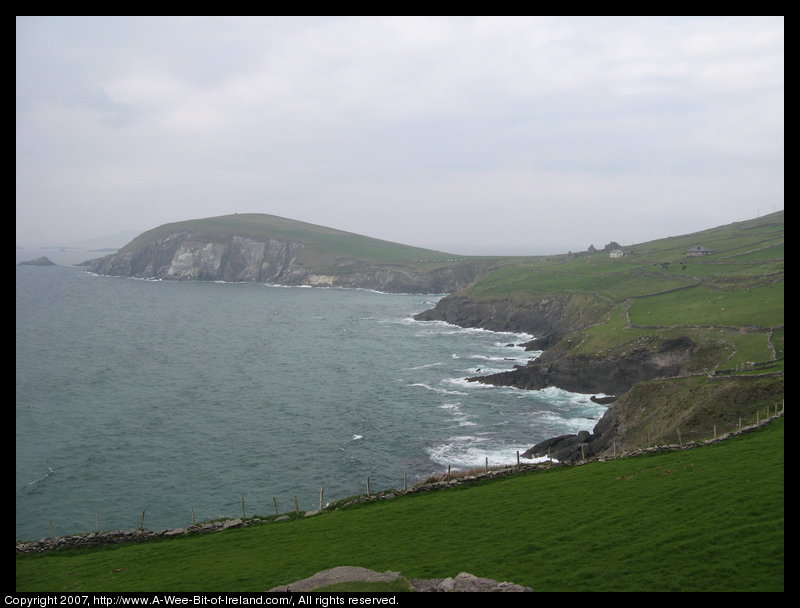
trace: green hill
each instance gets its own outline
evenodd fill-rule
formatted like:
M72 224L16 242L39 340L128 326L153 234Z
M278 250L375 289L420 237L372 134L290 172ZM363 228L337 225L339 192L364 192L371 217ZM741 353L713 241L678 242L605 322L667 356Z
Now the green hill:
M368 288L390 292L442 293L462 288L498 264L494 258L473 258L405 245L266 214L235 214L166 224L141 234L120 250L110 255L83 263L99 274L168 280L202 280Z
M698 448L556 468L457 486L449 489L379 500L296 520L261 524L209 534L176 536L144 543L16 555L16 591L263 591L342 564L403 573L408 578L444 578L464 571L498 580L507 580L543 591L784 591L783 418L758 430Z

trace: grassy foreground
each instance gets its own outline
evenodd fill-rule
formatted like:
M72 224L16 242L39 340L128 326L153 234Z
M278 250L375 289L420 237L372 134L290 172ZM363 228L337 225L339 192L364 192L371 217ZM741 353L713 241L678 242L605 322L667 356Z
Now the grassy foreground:
M784 591L784 422L782 418L756 432L700 448L524 474L441 491L367 504L303 519L137 544L16 556L16 586L19 591L263 591L341 564L402 572L407 578L436 578L454 576L461 571L529 586L538 591Z

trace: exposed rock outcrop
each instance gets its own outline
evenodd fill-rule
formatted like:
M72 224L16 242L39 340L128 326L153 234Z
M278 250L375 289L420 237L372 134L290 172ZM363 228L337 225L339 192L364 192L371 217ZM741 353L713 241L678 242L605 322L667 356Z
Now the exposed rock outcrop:
M572 462L584 459L594 454L588 451L589 443L593 436L587 431L581 431L577 434L568 434L555 437L542 441L520 455L525 458L546 457L562 462Z
M574 355L566 351L549 351L527 365L509 371L487 376L470 377L469 381L534 390L555 386L572 392L591 393L622 394L639 382L665 376L676 376L691 371L692 358L699 346L688 337L663 342L654 348L636 348L626 353L616 356L590 355Z
M274 587L268 592L305 592L336 584L356 583L365 582L372 583L406 581L409 587L408 591L429 592L533 592L531 588L508 582L500 582L487 578L475 576L469 573L463 572L454 577L450 577L439 579L413 579L407 580L398 572L379 572L361 567L341 566L316 573L310 577L285 585Z
M529 350L542 350L556 343L569 333L592 325L610 309L611 305L601 299L585 295L551 295L523 300L476 298L454 293L441 299L434 308L415 315L415 319L422 321L443 321L457 326L481 328L496 331L523 332L532 334L537 338L528 345Z
M268 592L296 592L311 591L318 588L338 584L352 582L392 582L403 579L399 572L385 572L381 573L367 568L348 566L341 566L319 572L309 577L286 585L282 585L271 588Z
M411 579L410 582L414 590L421 592L534 592L532 588L505 581L503 582L483 577L478 577L469 573L461 572L455 577L449 577L442 579Z

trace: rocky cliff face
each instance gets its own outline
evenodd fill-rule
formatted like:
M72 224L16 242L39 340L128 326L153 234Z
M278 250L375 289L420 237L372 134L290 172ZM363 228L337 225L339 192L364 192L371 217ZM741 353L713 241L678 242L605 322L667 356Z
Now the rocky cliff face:
M296 255L302 248L303 244L271 239L261 242L235 235L226 243L211 242L191 238L190 232L173 232L140 246L129 245L118 252L86 263L95 273L108 275L177 280L220 280L241 282L268 281L277 278L289 269Z
M566 354L560 351L545 352L541 357L525 366L510 371L488 376L475 377L468 379L499 386L512 386L525 389L536 390L552 386L579 393L602 393L618 395L628 391L637 383L655 378L676 376L692 372L693 357L699 346L686 337L663 342L656 348L637 348L628 353L616 357Z
M523 332L532 334L537 338L530 344L530 349L540 350L556 343L569 333L589 326L610 307L605 303L582 296L546 296L519 301L507 299L481 299L455 294L441 299L434 308L416 315L415 319L424 321L437 320L464 327L473 327L497 331Z
M365 288L398 293L443 293L461 289L487 269L479 262L454 262L448 266L423 270L407 265L371 262L342 259L323 269L317 268L303 260L302 254L306 246L301 242L271 238L259 240L242 236L234 236L223 242L211 241L193 236L189 231L175 231L142 244L133 242L116 253L83 263L95 273L107 275L156 279L270 283L288 285L302 285Z

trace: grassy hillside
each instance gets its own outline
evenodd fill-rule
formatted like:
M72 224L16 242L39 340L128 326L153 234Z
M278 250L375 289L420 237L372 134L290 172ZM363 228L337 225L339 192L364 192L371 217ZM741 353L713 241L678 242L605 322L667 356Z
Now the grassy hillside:
M16 586L18 591L262 591L341 564L401 572L409 578L442 578L462 572L519 583L541 591L783 591L784 565L783 418L757 431L695 449L534 472L431 493L411 495L322 514L312 518L264 524L207 535L177 537L139 544L16 556Z
M374 261L407 262L422 260L442 261L462 258L463 256L409 246L267 214L235 214L226 216L190 220L162 225L137 237L126 248L138 248L141 244L172 232L189 231L198 239L222 243L234 236L243 236L258 240L275 239L299 242L311 246L305 255L327 256L334 257L341 256Z
M741 368L749 363L772 361L769 371L783 371L784 341L784 215L782 211L762 217L683 236L666 238L625 248L623 257L612 258L607 251L529 259L506 265L480 279L464 293L476 299L509 298L523 302L529 298L552 294L580 294L614 306L595 321L595 326L571 338L570 344L575 353L607 353L610 357L647 339L668 339L680 335L717 348L717 354L709 364L709 370ZM696 247L711 249L712 253L699 257L688 256L687 251Z

